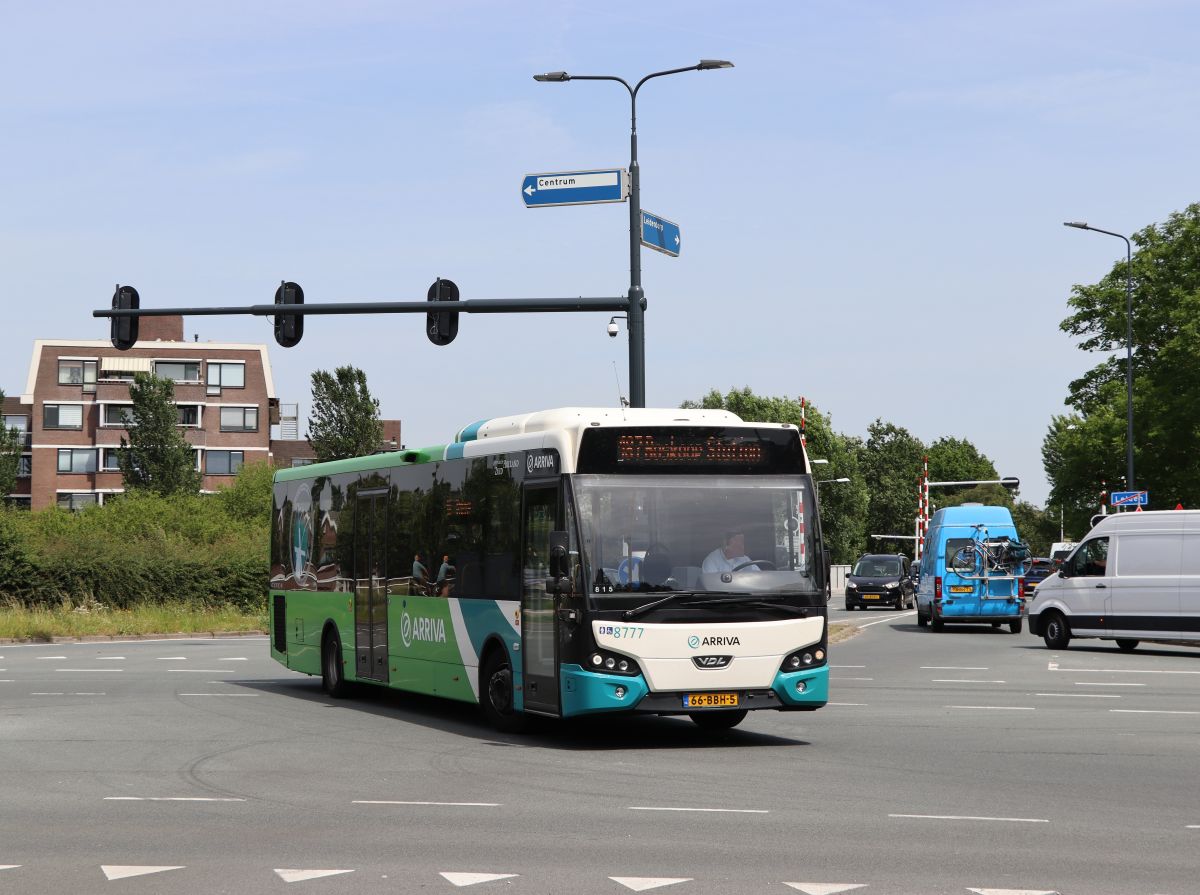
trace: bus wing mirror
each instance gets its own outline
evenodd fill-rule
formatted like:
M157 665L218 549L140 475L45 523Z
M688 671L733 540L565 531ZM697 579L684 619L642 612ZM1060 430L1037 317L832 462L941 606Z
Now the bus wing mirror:
M556 578L566 577L568 573L568 556L569 542L568 531L550 531L549 536L549 565L551 577Z

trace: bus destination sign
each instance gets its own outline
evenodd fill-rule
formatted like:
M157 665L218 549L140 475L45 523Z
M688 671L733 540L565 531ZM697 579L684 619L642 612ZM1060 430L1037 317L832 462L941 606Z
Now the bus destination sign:
M680 466L685 465L719 466L723 465L756 466L766 463L769 457L761 441L732 434L717 435L713 434L693 435L687 433L655 432L653 433L623 434L617 439L616 456L618 466L628 464L641 466L660 465Z

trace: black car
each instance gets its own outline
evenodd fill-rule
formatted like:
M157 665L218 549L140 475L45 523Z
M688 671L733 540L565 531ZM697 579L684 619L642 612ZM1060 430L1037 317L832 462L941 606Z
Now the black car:
M847 579L845 594L845 609L850 610L865 607L884 605L895 609L910 608L915 604L915 599L910 560L902 554L866 554L859 558Z

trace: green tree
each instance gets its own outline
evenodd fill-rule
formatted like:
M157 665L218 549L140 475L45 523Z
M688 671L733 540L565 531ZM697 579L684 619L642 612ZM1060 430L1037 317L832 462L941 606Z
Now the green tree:
M1017 501L1011 509L1015 526L1022 541L1029 545L1035 556L1048 557L1050 545L1059 539L1059 515L1057 511L1053 512L1041 509L1025 501Z
M129 439L121 438L118 460L126 491L146 490L164 496L176 494L198 494L203 479L196 468L193 450L178 430L178 409L174 402L174 382L139 372L130 385L130 395L132 402L131 419L127 427Z
M815 459L826 459L828 463L814 466L816 480L849 477L850 483L827 484L820 489L820 514L823 533L834 563L849 563L864 550L866 542L867 489L859 466L859 440L840 435L832 430L830 419L810 403L804 407L805 435L808 455ZM757 396L748 387L723 395L714 389L700 400L683 402L683 408L725 409L747 421L775 422L800 426L802 415L801 399Z
M1125 378L1126 302L1127 273L1132 283L1135 485L1150 492L1151 507L1200 506L1200 416L1194 410L1200 403L1200 227L1200 203L1194 203L1159 225L1152 225L1134 234L1131 241L1136 247L1129 270L1123 257L1097 284L1074 286L1068 303L1074 312L1059 325L1064 332L1080 338L1079 349L1090 352L1115 352L1070 385L1067 402L1076 413L1053 419L1043 443L1043 461L1051 485L1050 504L1064 506L1075 531L1086 530L1085 517L1095 512L1102 481L1111 490L1124 488L1126 396Z
M312 373L312 403L307 437L319 461L342 459L371 454L378 450L383 436L383 426L379 416L379 402L372 397L367 385L366 373L348 365L337 368L333 374L320 370Z
M868 427L868 438L860 449L860 463L870 498L867 513L868 534L883 535L908 535L915 532L919 479L926 450L923 443L905 429L878 419ZM885 541L872 541L869 549L897 549ZM914 556L915 546L912 541L897 541L905 546L903 552Z
M0 505L7 504L9 495L15 490L21 454L23 446L20 434L15 428L8 428L0 427ZM3 406L5 396L3 390L0 390L0 407Z
M984 455L970 441L949 437L942 437L929 446L928 451L930 477L932 481L976 481L997 480L999 476L992 461ZM987 505L1012 507L1013 503L1012 495L1001 485L979 485L955 488L939 487L930 491L931 503L937 507L950 507L969 502L978 502Z

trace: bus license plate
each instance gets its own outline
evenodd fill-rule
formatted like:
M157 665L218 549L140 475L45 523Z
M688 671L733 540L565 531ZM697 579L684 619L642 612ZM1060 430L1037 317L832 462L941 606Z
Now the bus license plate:
M952 593L972 593L974 590L973 586L965 585L959 585L955 586L950 586L949 591Z
M683 707L734 707L738 705L738 693L694 693L685 695L683 699Z

